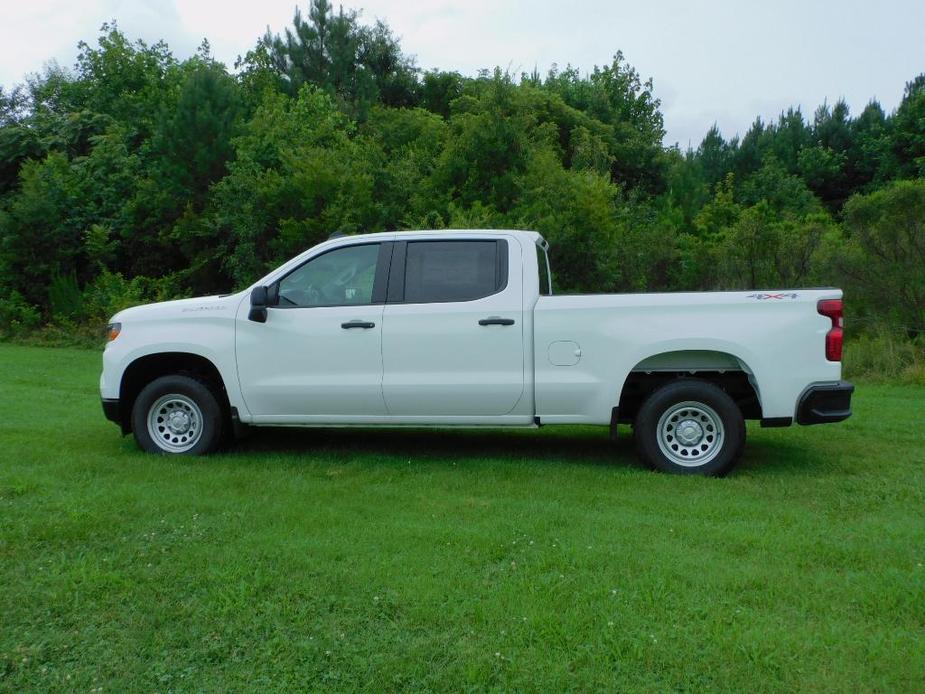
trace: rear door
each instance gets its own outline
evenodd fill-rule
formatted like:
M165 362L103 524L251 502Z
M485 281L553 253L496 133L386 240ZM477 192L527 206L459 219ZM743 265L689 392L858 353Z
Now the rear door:
M416 417L441 416L501 416L513 411L524 391L524 370L522 264L520 245L511 238L423 238L395 243L383 324L382 342L384 402L390 415Z

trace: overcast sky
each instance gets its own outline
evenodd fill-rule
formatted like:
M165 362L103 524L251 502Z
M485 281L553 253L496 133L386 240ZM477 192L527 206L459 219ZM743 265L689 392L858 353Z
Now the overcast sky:
M818 104L844 97L855 114L874 96L889 111L898 105L905 82L925 70L925 0L843 0L824 2L781 0L760 3L713 0L632 0L516 0L358 0L345 6L363 10L364 19L383 18L401 39L404 52L416 56L419 67L457 70L468 75L496 65L518 72L570 63L583 71L608 62L619 48L644 77L653 76L668 132L665 143L696 144L715 121L727 137L746 130L757 114L770 120L790 105L800 105L809 116ZM78 40L94 41L101 23L114 18L130 37L152 41L164 38L179 58L188 57L204 37L210 40L215 56L229 65L252 46L268 25L276 33L290 23L296 2L289 0L0 0L0 84L8 88L52 58L68 68L75 62Z

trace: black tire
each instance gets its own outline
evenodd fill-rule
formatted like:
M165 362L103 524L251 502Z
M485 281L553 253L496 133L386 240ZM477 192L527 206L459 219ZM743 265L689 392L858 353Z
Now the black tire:
M730 396L713 383L696 379L680 379L658 389L648 397L638 412L635 424L637 451L641 459L654 469L675 474L693 474L711 476L723 476L731 470L738 460L745 442L745 425L742 413Z
M147 385L136 398L132 410L132 427L135 439L140 448L151 453L170 455L202 455L214 451L223 440L225 427L225 416L215 393L205 384L187 375L169 375L158 378ZM149 428L149 414L159 402L162 406ZM175 416L178 421L176 429L169 429L165 417ZM184 431L180 431L185 423L188 428ZM152 428L157 436L152 438Z

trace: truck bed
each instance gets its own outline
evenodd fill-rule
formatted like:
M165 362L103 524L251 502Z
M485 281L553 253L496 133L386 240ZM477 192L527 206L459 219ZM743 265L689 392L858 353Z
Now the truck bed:
M841 377L841 363L826 360L824 343L832 321L817 311L818 301L843 297L840 289L788 289L735 292L572 295L540 296L533 313L536 412L543 422L608 423L625 379L633 371L740 371L747 375L758 396L763 418L793 418L798 399L809 383L837 382ZM570 350L579 355L570 366L560 358Z

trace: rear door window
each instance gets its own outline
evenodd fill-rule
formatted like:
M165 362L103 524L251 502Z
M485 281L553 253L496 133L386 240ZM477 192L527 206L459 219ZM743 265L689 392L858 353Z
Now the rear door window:
M408 241L405 264L404 303L458 302L479 299L501 291L507 284L507 242L503 240L454 240L450 241Z

